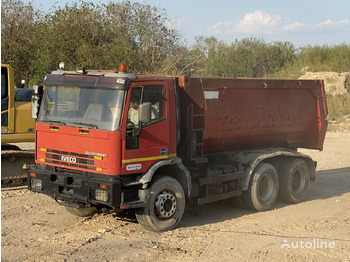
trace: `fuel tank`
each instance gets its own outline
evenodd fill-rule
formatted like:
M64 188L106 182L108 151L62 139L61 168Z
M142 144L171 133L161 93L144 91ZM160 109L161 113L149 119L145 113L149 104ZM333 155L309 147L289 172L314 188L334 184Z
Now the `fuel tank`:
M179 80L180 91L179 91L181 127L181 137L182 148L191 147L201 151L205 154L239 149L273 147L298 148L305 148L322 150L327 126L327 107L323 80L285 80L226 78L184 78ZM190 147L185 144L192 143Z

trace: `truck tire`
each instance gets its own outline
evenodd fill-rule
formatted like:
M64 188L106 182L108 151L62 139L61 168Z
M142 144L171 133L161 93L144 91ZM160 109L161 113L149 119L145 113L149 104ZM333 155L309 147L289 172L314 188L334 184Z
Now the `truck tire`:
M68 212L74 215L81 217L88 217L93 216L96 212L97 214L97 209L94 207L78 207L80 208L70 207L67 206L65 207Z
M277 172L273 165L266 163L260 163L256 168L251 178L247 191L244 191L242 195L243 201L247 208L258 211L265 211L271 209L275 202L277 198L278 194L278 189L279 185Z
M280 184L279 193L279 198L283 201L289 203L294 203L292 204L298 203L304 200L306 196L308 189L310 178L310 174L308 166L304 160L299 158L293 158L289 159L282 164L279 175Z
M232 198L232 202L234 206L240 209L247 209L247 207L244 202L243 199L242 194L241 196L235 197Z
M138 221L145 229L156 232L160 232L170 230L174 228L178 224L182 218L185 208L185 195L182 187L178 181L173 178L166 176L161 176L154 178L156 179L153 183L150 188L150 197L148 203L146 207L137 209L135 213L136 217Z

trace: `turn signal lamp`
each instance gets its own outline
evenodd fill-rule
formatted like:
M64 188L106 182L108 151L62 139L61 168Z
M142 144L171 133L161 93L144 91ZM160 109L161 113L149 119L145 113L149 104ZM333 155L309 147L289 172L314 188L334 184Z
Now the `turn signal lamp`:
M39 179L35 178L31 178L30 181L30 185L32 189L37 190L42 190L42 181Z
M126 73L127 71L127 65L125 63L121 63L120 65L119 63L118 71L122 73Z
M61 70L65 70L65 66L64 62L60 62L59 65L59 69Z

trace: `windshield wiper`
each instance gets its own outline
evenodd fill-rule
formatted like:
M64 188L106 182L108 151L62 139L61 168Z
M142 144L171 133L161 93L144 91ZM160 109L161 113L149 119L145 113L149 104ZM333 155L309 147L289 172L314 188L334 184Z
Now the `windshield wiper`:
M57 120L43 120L40 122L43 122L51 124L60 124L64 126L66 126L66 122L61 121Z
M93 129L98 129L98 126L93 124L88 123L76 122L68 122L70 123L78 125L87 126L95 128Z

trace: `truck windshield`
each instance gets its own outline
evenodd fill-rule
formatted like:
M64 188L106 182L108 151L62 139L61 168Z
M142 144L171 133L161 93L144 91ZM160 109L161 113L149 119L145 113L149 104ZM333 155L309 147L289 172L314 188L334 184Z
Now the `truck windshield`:
M99 88L90 88L71 86L47 86L44 93L38 118L38 122L48 122L70 126L75 126L98 129L105 130L115 130L119 128L124 97L124 91L120 90Z

